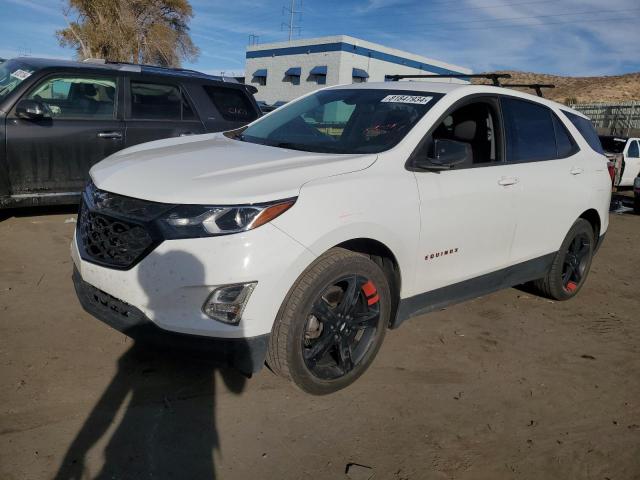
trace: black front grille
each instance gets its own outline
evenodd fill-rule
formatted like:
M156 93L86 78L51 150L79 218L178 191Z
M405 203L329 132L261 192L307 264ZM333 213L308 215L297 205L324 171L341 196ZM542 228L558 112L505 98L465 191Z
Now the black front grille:
M89 184L83 193L77 227L77 241L82 258L90 262L113 268L124 269L130 268L143 258L161 242L162 238L151 221L170 209L172 205L150 202L114 194L96 189L93 184Z

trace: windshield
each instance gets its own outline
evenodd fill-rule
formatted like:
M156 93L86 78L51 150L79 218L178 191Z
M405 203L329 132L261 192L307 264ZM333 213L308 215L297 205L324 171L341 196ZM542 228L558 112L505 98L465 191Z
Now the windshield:
M624 149L627 142L626 138L613 137L609 136L599 136L604 151L610 153L622 153Z
M284 106L248 127L239 138L240 140L285 148L314 152L339 153L375 153L387 150L395 146L442 96L442 94L417 91L408 91L373 89L336 89L319 91L298 101Z
M22 82L30 76L35 70L36 68L15 60L8 60L0 65L0 100L2 100Z

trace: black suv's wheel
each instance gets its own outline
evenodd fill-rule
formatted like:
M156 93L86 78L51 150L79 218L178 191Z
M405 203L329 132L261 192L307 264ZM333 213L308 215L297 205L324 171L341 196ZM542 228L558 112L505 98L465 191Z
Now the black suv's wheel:
M268 366L277 374L290 379L301 389L312 394L328 394L344 388L356 380L369 366L381 346L389 322L392 302L388 281L382 269L367 256L335 247L316 260L300 277L291 289L280 310L272 331L267 359Z
M533 282L537 290L543 295L556 300L566 300L575 296L584 284L591 265L595 244L594 232L590 223L583 219L578 219L569 231L555 257L550 269L545 277Z

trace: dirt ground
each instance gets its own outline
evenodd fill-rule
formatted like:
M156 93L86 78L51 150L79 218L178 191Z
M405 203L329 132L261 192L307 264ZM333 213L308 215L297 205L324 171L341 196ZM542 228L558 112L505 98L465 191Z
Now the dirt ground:
M370 370L352 387L328 397L309 397L265 369L249 380L199 358L143 349L82 311L72 290L69 242L74 228L73 211L58 211L11 217L0 223L0 479L300 479L600 479L640 479L640 216L612 213L609 233L580 295L572 301L558 304L513 288L406 322L398 331L391 331Z

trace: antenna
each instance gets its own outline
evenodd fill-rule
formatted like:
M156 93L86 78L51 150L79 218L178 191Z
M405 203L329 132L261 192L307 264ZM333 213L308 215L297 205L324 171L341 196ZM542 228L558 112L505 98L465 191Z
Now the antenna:
M288 24L283 22L282 21L281 28L283 31L285 27L288 31L288 40L291 41L292 39L294 30L297 30L300 36L301 30L301 26L295 24L295 16L300 14L299 21L302 14L302 10L296 10L296 0L290 0L290 7L283 7L283 15L287 12L289 16L289 20ZM302 8L302 0L300 0L300 8Z
M259 40L260 36L255 34L249 34L249 44L250 46L257 45L259 44Z

